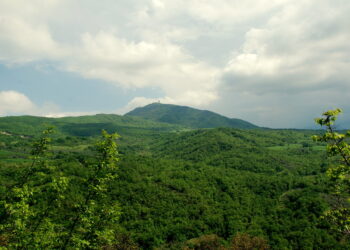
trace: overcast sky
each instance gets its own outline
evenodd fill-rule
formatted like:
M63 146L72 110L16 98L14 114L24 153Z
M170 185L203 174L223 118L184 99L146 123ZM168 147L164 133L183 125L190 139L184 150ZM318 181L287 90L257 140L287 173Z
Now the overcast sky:
M313 119L327 109L339 107L345 109L341 125L350 128L350 0L136 0L0 0L0 116L26 114L52 116L79 115L97 113L122 113L155 101L184 105L211 110L227 116L244 119L261 126L307 128L313 126Z

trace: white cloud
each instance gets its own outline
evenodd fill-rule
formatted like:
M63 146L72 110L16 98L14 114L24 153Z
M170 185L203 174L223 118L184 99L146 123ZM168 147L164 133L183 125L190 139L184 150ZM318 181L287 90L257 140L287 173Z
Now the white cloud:
M0 91L0 115L2 115L24 113L30 112L36 108L35 106L30 99L21 93L19 93L15 91Z
M151 18L158 21L165 21L169 24L184 21L179 18L188 19L192 19L198 22L203 21L210 24L220 26L226 25L229 26L245 23L265 16L271 13L290 0L247 0L243 1L235 0L182 0L175 1L169 0L153 0L151 1L144 1L145 4L143 8L140 8L137 16L141 18Z
M56 43L52 39L48 31L45 27L33 27L29 25L22 20L9 17L0 18L0 61L8 63L23 63L38 60L56 59L60 57L62 51Z
M218 70L214 67L197 60L185 52L181 47L167 43L153 43L144 41L136 43L121 39L110 33L106 32L100 32L94 36L90 34L84 34L82 38L82 47L74 49L72 58L67 59L65 67L70 71L77 72L88 78L102 79L111 83L131 88L158 87L163 90L164 94L178 103L186 103L190 105L202 105L210 102L216 99L215 89L217 84L217 78Z
M243 1L235 0L213 0L209 1L203 0L197 0L193 1L188 1L190 2L183 1L181 6L186 6L187 2L189 5L188 11L194 16L203 20L210 22L230 25L241 24L245 22L258 19L259 17L267 14L287 2L289 0L272 0L268 1L264 0L247 0Z
M52 37L44 17L55 5L57 1L51 0L35 0L31 2L15 0L12 1L6 0L0 2L0 62L9 63L22 63L37 60L46 60L54 58L58 58L61 54L62 50Z
M0 116L17 115L25 115L23 114L29 115L50 117L54 118L68 116L75 116L90 115L95 114L100 112L65 112L61 111L60 107L55 104L51 103L45 103L42 105L37 105L30 100L27 96L22 93L16 91L10 90L8 91L0 91Z

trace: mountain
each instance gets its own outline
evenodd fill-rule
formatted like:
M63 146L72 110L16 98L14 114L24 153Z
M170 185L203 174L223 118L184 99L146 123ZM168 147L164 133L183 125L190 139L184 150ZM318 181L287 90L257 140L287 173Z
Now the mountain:
M256 125L240 119L230 118L221 115L210 111L197 109L185 106L181 106L168 104L153 103L146 106L137 108L124 115L127 116L134 116L141 117L145 119L160 122L182 125L187 127L196 128L206 128L227 127L245 129L259 128Z

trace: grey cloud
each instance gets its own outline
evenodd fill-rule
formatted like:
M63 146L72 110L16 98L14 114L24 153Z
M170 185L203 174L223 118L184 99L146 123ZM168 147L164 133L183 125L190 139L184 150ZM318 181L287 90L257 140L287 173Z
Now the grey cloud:
M345 127L349 128L350 119L346 118L350 116L350 106L347 100L350 98L349 93L341 93L337 91L333 91L321 90L313 92L305 92L296 94L284 93L275 93L260 95L244 92L232 92L234 91L221 89L219 101L213 107L214 110L219 111L230 117L237 117L245 119L258 125L274 128L315 128L313 118L319 117L321 113L329 109L342 108L345 112L341 119L343 129Z
M348 101L350 90L350 44L349 15L350 5L348 1L303 1L299 2L290 2L283 6L280 11L269 19L263 27L258 29L252 28L246 34L246 39L241 49L232 52L232 56L223 73L220 88L221 100L235 100L230 103L237 107L233 112L227 112L232 115L238 115L262 125L274 127L310 127L309 118L315 116L329 108L341 107L345 109L350 109ZM229 103L223 102L216 105L219 110ZM347 119L342 120L346 123Z

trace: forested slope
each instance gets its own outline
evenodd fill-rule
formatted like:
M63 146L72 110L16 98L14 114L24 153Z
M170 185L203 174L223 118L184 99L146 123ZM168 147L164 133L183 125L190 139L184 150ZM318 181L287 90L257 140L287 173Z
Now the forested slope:
M7 132L0 134L0 180L2 184L0 191L4 196L7 186L14 182L21 171L30 165L29 155L31 144L38 135L36 131L40 129L43 121L51 125L56 125L57 132L52 142L50 164L57 166L61 173L72 178L75 186L67 197L67 203L73 202L85 188L79 180L87 174L83 163L94 160L94 146L98 129L120 130L121 137L118 141L120 156L118 178L113 184L108 195L109 199L120 202L121 211L117 240L137 249L181 249L193 243L216 235L221 238L220 244L229 249L231 238L243 233L266 240L271 249L347 249L348 245L339 235L330 231L330 225L320 218L328 206L327 202L328 192L325 173L328 163L322 143L314 143L310 137L318 131L278 130L267 130L263 129L245 130L231 128L199 129L188 130L182 127L151 122L147 123L137 118L110 117L102 115L95 117L48 119L43 119L32 117L0 118L0 131ZM3 214L0 218L0 222L7 217Z

